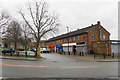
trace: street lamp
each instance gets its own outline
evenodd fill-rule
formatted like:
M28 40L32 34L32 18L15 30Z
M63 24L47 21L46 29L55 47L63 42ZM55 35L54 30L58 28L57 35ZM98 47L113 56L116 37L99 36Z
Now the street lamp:
M68 53L70 56L69 49L69 27L67 27L67 31L68 35L67 34L68 38Z

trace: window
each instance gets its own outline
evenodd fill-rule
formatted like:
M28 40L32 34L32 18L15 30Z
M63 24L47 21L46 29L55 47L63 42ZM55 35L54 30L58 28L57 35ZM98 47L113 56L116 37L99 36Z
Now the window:
M64 41L65 43L65 38Z
M103 35L103 39L105 40L106 39L106 35Z
M78 41L80 37L78 35Z
M74 40L77 40L75 38L74 36Z
M95 39L95 34L92 34L92 39Z
M71 37L70 40L71 42Z
M61 41L62 43L62 40Z
M60 44L60 39L59 42Z
M68 41L68 38L65 40Z
M100 33L100 41L101 39L101 29L99 29Z

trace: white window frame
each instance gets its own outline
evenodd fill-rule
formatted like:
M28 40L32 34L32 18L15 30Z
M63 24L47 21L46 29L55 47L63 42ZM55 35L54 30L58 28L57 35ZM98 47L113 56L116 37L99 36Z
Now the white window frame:
M103 35L103 39L106 40L106 35Z
M80 36L78 36L78 40L80 40Z
M65 43L65 38L64 41Z
M92 34L92 39L95 39L95 34Z
M76 40L75 36L74 35L74 40Z
M71 42L71 37L69 39Z

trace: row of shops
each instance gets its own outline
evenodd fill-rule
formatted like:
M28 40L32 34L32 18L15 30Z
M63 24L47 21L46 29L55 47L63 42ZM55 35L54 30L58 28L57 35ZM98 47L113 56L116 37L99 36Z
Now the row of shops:
M48 46L49 48L49 50L50 48L52 52L57 52L62 51L66 53L68 53L68 50L71 55L73 53L74 45L76 47L75 50L76 48L76 53L79 54L81 52L85 53L85 50L87 50L87 46L85 46L85 42L80 42L78 43L72 43L60 44L54 45L56 46L52 45Z
M104 54L105 53L107 55L112 55L114 53L116 55L118 55L120 51L119 49L120 45L119 41L116 41L112 42L114 41L110 41L104 42L106 41L101 41L99 42L92 42L91 47L92 47L90 51L89 52L90 54L97 53ZM54 46L53 45L49 46L48 45L49 49L51 49L52 52L57 52L62 51L66 53L68 53L68 50L71 55L73 53L74 45L76 48L75 47L76 51L76 55L77 53L79 56L80 52L81 52L85 54L87 52L88 48L88 46L84 43L86 42L79 42L75 43L70 43L62 44L58 44ZM92 53L91 51L92 49ZM109 54L110 53L112 54Z

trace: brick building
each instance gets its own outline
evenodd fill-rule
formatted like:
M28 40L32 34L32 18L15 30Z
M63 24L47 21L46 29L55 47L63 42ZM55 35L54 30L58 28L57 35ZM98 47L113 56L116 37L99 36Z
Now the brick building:
M50 48L51 50L55 50L57 52L58 50L59 52L59 47L61 47L60 49L61 49L66 52L68 52L68 48L69 48L69 52L72 53L73 53L73 45L77 46L76 47L76 51L79 55L80 52L89 53L90 53L90 51L97 53L100 53L111 54L111 50L110 41L109 42L110 38L110 33L102 26L101 25L99 20L97 23L98 24L93 25L93 24L90 26L80 29L76 30L77 31L69 32L70 33L59 35L61 36L54 37L46 41L45 46L51 47Z
M68 49L70 53L73 53L73 45L77 46L76 47L76 51L79 55L80 52L89 53L90 53L90 51L94 52L95 53L100 53L111 54L110 37L110 33L102 26L101 25L99 20L97 23L98 24L93 25L93 24L90 26L80 29L76 30L77 31L70 32L66 34L63 34L59 36L51 38L50 39L46 41L45 46L51 47L50 48L51 50L55 50L57 52L61 50L59 49L61 49L66 52L68 53Z

